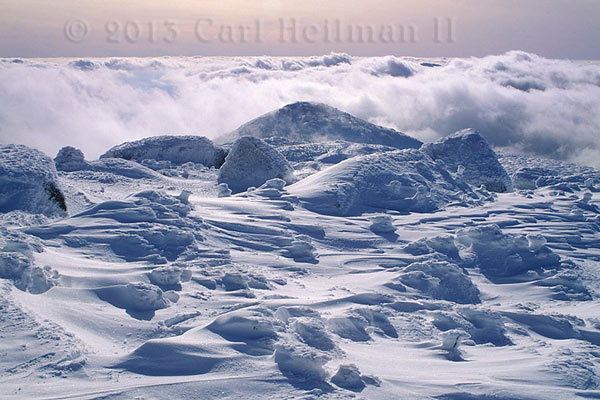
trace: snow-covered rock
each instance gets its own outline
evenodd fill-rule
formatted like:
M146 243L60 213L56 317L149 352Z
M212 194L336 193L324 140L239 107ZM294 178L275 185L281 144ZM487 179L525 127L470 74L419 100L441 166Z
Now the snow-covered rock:
M423 144L422 150L434 159L443 161L446 165L448 170L459 175L468 183L477 187L484 185L487 190L494 192L507 192L513 190L512 182L507 172L500 163L496 154L486 141L478 132L468 129L445 137L434 143Z
M88 165L85 161L83 152L80 150L70 146L67 146L60 149L57 155L54 160L55 165L57 170L62 171L69 172L79 170L88 169Z
M58 273L47 266L43 268L34 264L32 258L18 252L0 252L0 278L12 280L15 286L21 290L35 294L39 294L45 292L57 284L58 278Z
M115 146L99 157L102 158L121 158L141 162L145 160L168 161L176 165L190 162L202 164L208 167L218 167L222 164L225 157L225 151L214 145L208 138L197 136L158 136L141 139L137 141L128 142Z
M359 369L353 363L348 365L340 365L338 370L336 374L331 378L331 382L335 384L336 386L353 391L362 391L366 386L361 377Z
M39 151L22 145L6 145L0 147L0 212L9 212L15 210L21 210L33 213L49 215L64 215L66 208L65 200L57 181L57 172L53 160Z
M293 169L285 158L275 149L260 139L255 137L242 137L234 143L222 166L219 171L218 180L219 183L226 183L233 193L238 193L246 190L250 187L259 187L268 180L274 178L280 178L290 184L293 180Z
M54 160L57 171L67 172L71 173L75 172L83 174L89 178L100 175L101 179L107 180L107 174L121 176L133 179L158 179L159 175L150 168L137 162L128 160L123 158L104 158L92 161L85 161L83 151L70 146L67 146L60 149Z
M395 130L375 125L325 104L306 102L296 102L262 116L243 125L231 133L223 136L216 141L224 143L231 142L242 136L253 136L262 138L277 137L282 137L292 141L301 143L310 142L322 142L336 140L358 143L367 143L384 145L402 149L407 148L418 148L422 145L420 141Z
M396 229L393 224L393 220L390 216L386 215L379 215L372 218L371 221L370 230L377 234L386 234L394 232Z
M463 271L458 265L446 262L430 261L413 263L406 267L399 279L403 284L418 290L424 294L432 297L433 299L446 300L462 304L475 304L480 302L479 296L480 292L469 277Z
M288 192L298 197L309 210L325 214L336 215L356 215L377 209L422 212L432 212L450 203L466 205L480 200L467 183L454 179L446 169L421 151L410 149L356 157L342 162L308 177L287 187Z
M510 277L524 273L528 271L544 268L555 268L559 266L560 257L545 245L545 239L539 235L526 235L504 234L498 225L490 224L463 229L457 232L457 240L460 245L466 248L464 258L469 258L477 264L481 270L488 278L501 277Z

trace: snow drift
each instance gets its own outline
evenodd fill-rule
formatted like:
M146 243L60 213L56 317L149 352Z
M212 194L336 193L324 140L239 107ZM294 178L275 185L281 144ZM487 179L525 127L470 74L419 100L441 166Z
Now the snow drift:
M187 162L199 163L209 167L218 167L222 165L225 157L225 151L214 145L208 138L197 136L157 136L143 139L136 141L123 143L112 148L100 156L101 159L106 158L121 158L141 162L145 160L168 161L176 165L183 164Z
M284 157L275 149L259 138L251 137L242 137L234 143L224 163L219 171L218 182L227 184L233 193L243 192L250 187L258 187L270 179L279 178L290 184L293 180L293 169Z
M410 148L420 148L420 141L395 130L375 125L325 104L305 102L296 102L257 118L243 125L231 133L216 139L221 142L230 142L242 136L255 136L263 139L270 138L281 138L291 142L320 142L336 140L358 143L379 144L401 149Z
M52 159L37 150L21 145L0 146L0 212L7 212L15 210L20 210L49 215L62 215L67 211L64 197L57 183L57 172Z
M494 192L505 192L514 190L510 177L498 160L497 155L484 138L477 131L466 129L445 137L434 143L425 143L421 150L434 159L443 161L450 171L461 175L466 182L477 187L483 185L488 190Z
M480 198L465 182L456 179L441 165L419 150L400 150L391 152L354 157L308 177L288 187L288 191L299 198L306 207L312 211L333 215L349 215L360 214L368 210L379 209L395 210L405 212L431 212L451 203L466 205L476 203Z

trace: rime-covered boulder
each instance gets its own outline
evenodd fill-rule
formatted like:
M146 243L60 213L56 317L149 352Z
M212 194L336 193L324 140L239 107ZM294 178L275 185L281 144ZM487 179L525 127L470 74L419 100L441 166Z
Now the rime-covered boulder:
M169 161L171 164L178 165L190 162L204 165L208 167L220 167L224 160L226 154L222 148L215 146L208 138L197 136L156 136L130 142L123 143L112 148L99 157L102 159L107 158L120 158L135 161L140 163L145 160L164 161Z
M53 160L41 152L22 145L5 145L0 147L0 212L8 212L16 210L21 210L33 213L49 215L60 215L66 213L66 206L64 197L57 183L57 172Z
M497 155L484 138L477 131L466 129L445 137L434 143L424 144L421 150L434 159L443 161L449 171L459 174L467 183L477 187L484 185L487 190L494 192L506 192L513 191L513 185L510 177L498 159Z
M278 178L282 179L288 183L293 182L293 169L285 158L274 148L258 138L252 137L242 137L234 143L224 163L219 171L218 180L219 183L226 183L233 193L238 193L246 190L250 187L259 187L269 179Z
M55 165L57 170L62 171L69 172L88 169L89 167L88 163L85 161L83 152L80 150L70 146L67 146L60 149L57 155L54 160Z

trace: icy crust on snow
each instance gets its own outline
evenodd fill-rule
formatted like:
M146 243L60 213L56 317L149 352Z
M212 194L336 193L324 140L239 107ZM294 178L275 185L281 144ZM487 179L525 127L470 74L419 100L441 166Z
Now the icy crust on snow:
M484 186L488 190L494 192L509 192L513 190L513 185L510 177L498 160L497 155L487 142L478 132L468 129L445 137L436 142L424 144L421 150L434 159L443 161L449 171L461 175L466 182L476 187Z
M220 184L225 183L233 193L238 193L246 190L250 187L259 187L267 181L271 179L277 178L281 179L287 183L293 182L294 178L293 169L287 160L275 149L259 138L253 137L242 137L234 143L219 171L217 180Z
M342 162L308 177L288 187L288 191L299 198L308 210L331 215L358 215L370 209L382 209L406 212L432 212L449 204L472 205L480 203L480 197L466 182L455 178L441 165L419 150L401 150L390 152L356 157Z
M57 173L54 163L50 158L39 151L22 145L2 145L0 149L0 212L4 213L16 210L21 210L33 213L44 214L49 216L56 215L64 215L66 211L65 199L59 187Z
M148 190L133 195L125 200L117 200L100 203L83 212L53 224L29 228L27 232L46 240L53 239L61 240L67 246L76 248L106 245L115 255L128 261L145 261L157 264L165 264L187 255L192 257L198 240L203 240L197 228L202 226L202 221L187 217L192 207L180 199L169 195L161 191Z
M535 158L524 155L505 152L498 152L499 160L510 175L516 189L523 190L534 190L538 188L556 185L567 185L568 191L578 190L581 188L592 188L597 185L600 185L600 171L596 169L563 161L556 160Z
M120 158L140 162L147 160L153 160L156 162L169 162L173 164L178 165L191 162L205 165L207 167L218 167L222 165L225 157L225 151L214 145L208 138L197 136L157 136L142 139L137 141L128 142L115 146L99 157L100 159L109 158Z
M298 143L313 142L322 142L338 140L357 143L378 144L402 149L409 148L419 148L422 143L418 140L392 129L375 125L325 104L305 102L296 102L257 118L243 125L233 132L218 139L219 142L231 142L242 136L254 136L264 139L272 137L281 137Z

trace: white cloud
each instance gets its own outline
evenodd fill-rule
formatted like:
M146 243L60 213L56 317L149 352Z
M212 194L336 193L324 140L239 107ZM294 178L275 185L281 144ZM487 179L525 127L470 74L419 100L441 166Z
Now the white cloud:
M421 65L422 60L395 57L353 58L342 54L305 58L256 57L252 58L186 58L102 59L51 61L0 62L0 143L24 143L54 156L61 146L72 145L81 148L88 158L94 158L116 143L158 134L196 134L213 137L231 130L252 118L291 102L304 100L324 102L369 120L399 129L427 141L466 128L477 128L495 146L584 163L600 167L600 64L552 60L521 52L511 52L503 55L437 62L443 66L434 67Z

